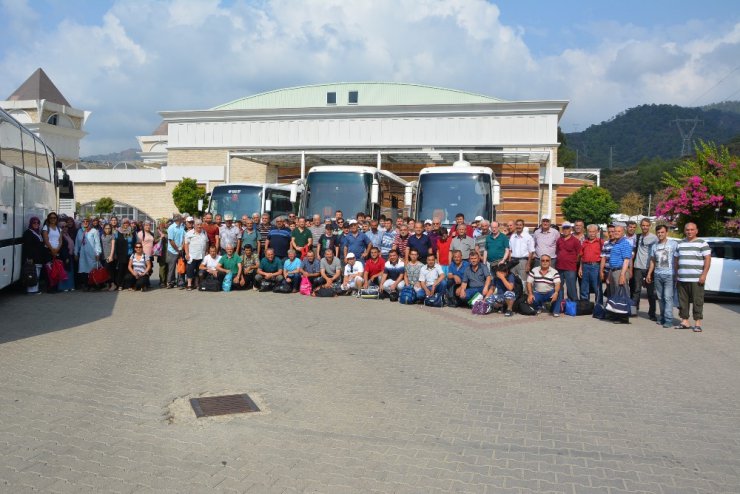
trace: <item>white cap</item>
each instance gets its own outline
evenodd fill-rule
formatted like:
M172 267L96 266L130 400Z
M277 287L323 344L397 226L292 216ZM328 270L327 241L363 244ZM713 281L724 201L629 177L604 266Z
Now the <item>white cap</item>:
M186 218L186 222L193 222L194 220L195 219L191 216L189 216Z
M357 221L354 219L350 219L348 223L349 225L356 224L357 224Z
M351 252L350 252L346 255L346 259L353 259L355 258L355 254Z
M481 216L477 216L474 218L474 222L479 222L484 220L485 219Z
M233 221L233 215L231 214L228 214L224 215L224 221Z
M551 218L547 216L543 216L541 219L541 221L551 221Z
M425 226L427 224L432 224L432 220L428 219L427 218L424 222Z

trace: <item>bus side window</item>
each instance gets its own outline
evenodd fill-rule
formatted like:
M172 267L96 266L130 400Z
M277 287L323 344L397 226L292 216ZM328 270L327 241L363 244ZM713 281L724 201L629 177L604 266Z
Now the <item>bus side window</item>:
M26 132L22 132L23 156L23 168L28 173L37 174L36 165L35 141L32 135Z
M13 123L4 119L0 114L0 161L11 167L23 168L21 145L21 133L20 128Z

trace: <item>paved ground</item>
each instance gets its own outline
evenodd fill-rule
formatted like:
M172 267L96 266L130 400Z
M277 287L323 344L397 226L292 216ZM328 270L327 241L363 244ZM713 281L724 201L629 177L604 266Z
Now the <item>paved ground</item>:
M251 492L604 492L740 492L740 305L708 305L704 334L662 329L643 318L629 326L616 326L586 318L473 317L467 311L400 306L386 301L311 299L297 295L242 293L220 294L158 290L147 293L74 293L29 297L0 292L0 492L53 492L242 491ZM196 419L184 404L185 397L225 392L252 392L266 413L220 420Z

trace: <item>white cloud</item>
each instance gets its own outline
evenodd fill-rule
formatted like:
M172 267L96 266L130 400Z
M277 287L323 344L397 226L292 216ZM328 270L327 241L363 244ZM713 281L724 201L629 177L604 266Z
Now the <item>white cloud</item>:
M596 46L565 50L555 56L535 57L525 42L526 27L504 25L500 18L500 8L484 0L310 0L236 1L226 6L216 0L120 0L94 25L65 20L54 29L45 29L30 42L4 47L0 53L0 70L14 79L0 81L0 89L9 93L37 67L42 66L74 106L93 111L82 154L112 151L135 145L134 136L149 133L158 123L157 110L208 108L256 92L303 84L337 81L386 80L431 84L483 93L507 99L571 99L564 123L567 129L577 122L582 129L628 107L650 102L689 103L736 66L740 40L740 24L708 28L700 20L653 30L610 22L585 26L567 26L569 30L587 30L602 40ZM21 1L2 0L11 24L25 27L40 16ZM713 92L722 97L724 88L740 87L740 70Z

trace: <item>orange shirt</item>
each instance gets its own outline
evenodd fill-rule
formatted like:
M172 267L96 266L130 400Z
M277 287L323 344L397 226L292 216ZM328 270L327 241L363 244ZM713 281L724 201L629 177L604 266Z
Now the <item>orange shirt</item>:
M604 241L599 238L595 238L597 239L591 240L587 239L583 241L580 251L581 261L583 263L587 263L600 262L601 258L601 252Z

